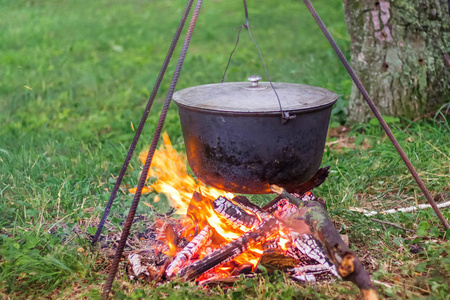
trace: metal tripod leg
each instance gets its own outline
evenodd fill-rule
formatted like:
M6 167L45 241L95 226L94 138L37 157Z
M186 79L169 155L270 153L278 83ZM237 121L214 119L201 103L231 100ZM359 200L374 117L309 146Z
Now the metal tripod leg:
M365 100L378 120L397 151L420 188L431 206L442 223L445 229L450 229L450 225L445 218L426 187L406 155L393 134L388 125L384 120L380 112L350 65L340 49L330 34L325 25L317 13L309 0L303 0L316 22L322 31L334 50L344 66Z
M112 205L115 199L130 161L135 149L152 106L170 61L179 39L192 6L194 0L189 0L186 7L168 51L153 89L142 117L133 139L119 175L117 179L109 200L105 209L102 217L92 241L92 245L95 245L99 238L103 227L108 216Z
M170 104L187 52L202 4L203 0L197 0L196 6L193 13L182 49L179 58L164 104L152 141L138 184L137 190L130 208L122 233L121 237L105 286L103 290L102 299L107 299L113 284L127 239L129 235L131 226L140 200L141 193L146 181L146 179L151 163L162 129Z

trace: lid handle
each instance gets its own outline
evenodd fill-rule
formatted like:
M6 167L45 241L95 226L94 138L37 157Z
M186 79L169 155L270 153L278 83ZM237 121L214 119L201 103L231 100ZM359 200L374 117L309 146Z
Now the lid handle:
M252 82L251 83L251 87L258 87L258 81L262 79L262 77L258 75L253 75L248 77L248 81Z

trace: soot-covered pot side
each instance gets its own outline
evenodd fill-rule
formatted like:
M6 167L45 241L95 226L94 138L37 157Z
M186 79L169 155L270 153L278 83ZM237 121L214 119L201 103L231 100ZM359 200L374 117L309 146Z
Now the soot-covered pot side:
M332 107L337 98L336 94L325 89L293 84L274 83L281 100L285 102L286 111L292 116L297 116L283 124L277 102L273 103L273 90L247 91L243 90L249 83L225 83L194 87L175 93L174 99L178 106L188 162L195 175L206 184L235 193L256 194L270 193L269 184L276 184L291 190L312 177L319 167L322 159L327 131ZM308 101L308 95L301 94L302 90L319 93L326 101ZM229 96L234 98L234 104L226 102ZM267 97L270 105L265 104ZM237 101L235 97L243 97ZM264 87L264 83L258 87ZM289 95L291 101L287 101Z

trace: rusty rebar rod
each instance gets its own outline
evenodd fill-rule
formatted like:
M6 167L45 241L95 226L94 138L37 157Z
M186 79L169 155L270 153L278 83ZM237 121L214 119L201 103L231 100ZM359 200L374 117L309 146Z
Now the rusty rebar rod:
M98 226L97 225L97 230L92 240L92 245L95 245L99 238L111 208L121 184L126 171L129 165L130 161L140 137L153 104L173 54L179 39L192 6L194 0L188 0L186 7L174 36L154 86L148 101L142 117L132 142L130 146L126 157L110 197Z
M173 76L164 104L162 111L155 130L150 148L139 180L137 189L124 226L119 244L115 254L105 286L103 290L102 299L107 299L116 275L126 242L127 241L141 195L143 186L144 187L153 156L155 152L162 129L173 95L187 52L199 14L203 1L204 0L197 0L197 2L187 31L186 36Z
M450 229L450 225L445 218L426 187L411 163L400 145L396 139L388 125L383 118L375 104L362 84L360 80L346 59L344 55L334 40L309 0L303 0L308 9L330 44L334 50L360 92L384 130L397 151L420 188L439 219L442 223L445 229Z

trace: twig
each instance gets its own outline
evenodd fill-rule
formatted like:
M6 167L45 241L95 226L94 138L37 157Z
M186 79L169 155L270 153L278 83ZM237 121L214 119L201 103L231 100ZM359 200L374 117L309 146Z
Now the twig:
M304 202L300 199L289 193L283 188L276 185L271 185L270 187L271 191L283 197L293 204L301 208L304 206Z
M358 208L352 208L349 210L364 213L364 215L368 217L373 216L379 214L390 214L398 212L412 212L417 210L422 209L430 208L432 206L428 204L421 204L421 205L402 208L397 209L397 208L386 210L381 212L373 211L368 211L364 209ZM437 208L441 208L450 206L450 201L448 201L443 203L437 204Z
M372 280L373 282L377 284L382 285L388 288L392 288L392 285L382 282L378 280Z
M448 156L435 146L428 141L425 142L430 145L432 147L438 152L443 155L448 159L450 160L449 156Z
M405 231L413 232L417 232L414 230L408 229L400 226L400 225L393 223L389 222L376 219L372 218L369 220L383 224L385 224L396 228L401 229Z
M417 117L410 122L403 130L403 132L406 132L409 127L414 123L421 119L433 116L435 113L436 115L436 111L432 111L434 112L429 112L418 117Z

